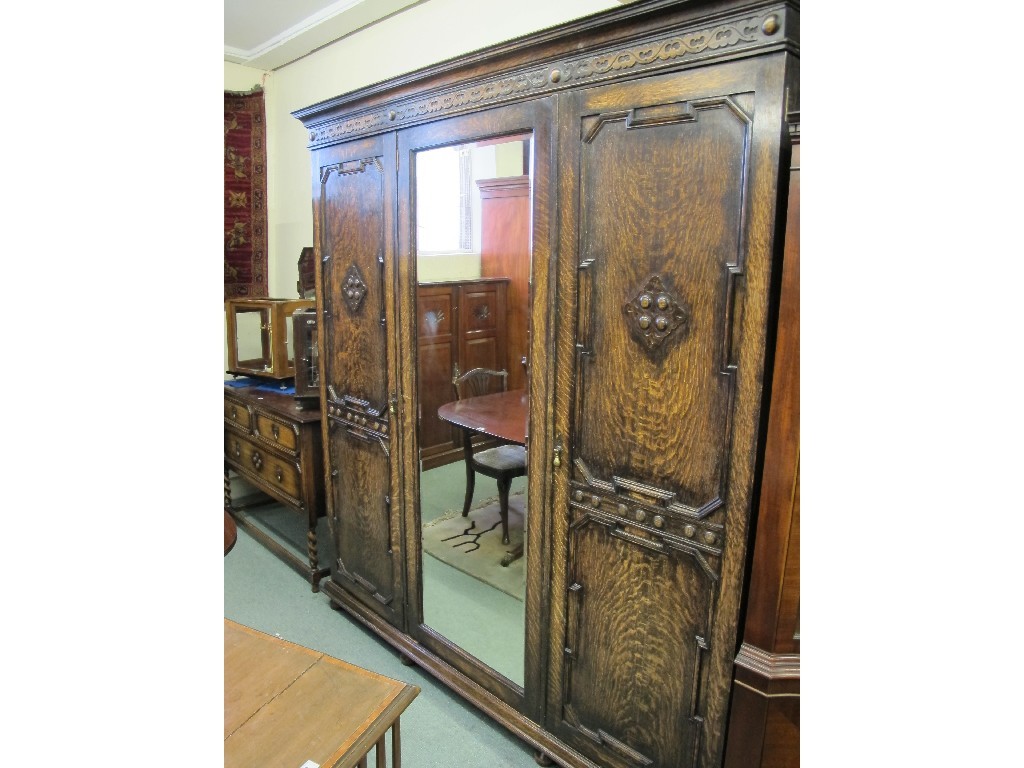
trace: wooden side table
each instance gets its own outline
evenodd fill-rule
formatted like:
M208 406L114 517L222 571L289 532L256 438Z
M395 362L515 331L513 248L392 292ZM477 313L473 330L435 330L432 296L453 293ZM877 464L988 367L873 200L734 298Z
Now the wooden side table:
M330 573L330 569L319 565L317 535L318 519L325 514L322 438L320 411L303 409L296 401L294 396L254 387L233 387L224 385L225 510L256 539L309 580L314 592L319 591L319 581ZM235 471L262 492L305 518L307 531L306 558L301 557L239 513L248 506L232 503L229 470Z
M376 674L321 653L249 628L225 618L224 695L225 735L224 768L299 768L311 761L322 768L365 768L369 751L375 748L376 767L386 767L386 733L392 731L392 766L400 768L400 716L421 690L417 687Z

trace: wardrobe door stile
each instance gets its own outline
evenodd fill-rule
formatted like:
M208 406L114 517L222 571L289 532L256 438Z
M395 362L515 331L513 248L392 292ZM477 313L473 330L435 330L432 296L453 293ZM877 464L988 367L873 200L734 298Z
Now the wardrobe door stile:
M774 236L774 209L781 127L783 56L760 61L743 61L584 91L563 103L562 158L577 171L563 174L560 190L563 260L559 275L563 307L575 307L575 327L559 334L559 371L557 427L565 437L553 502L555 571L552 586L552 655L548 710L548 726L578 751L605 766L712 766L720 763L741 593L748 520L755 465Z
M336 553L331 580L345 594L399 628L404 627L401 524L394 492L398 484L392 456L397 456L391 407L394 401L394 345L391 339L394 274L395 157L393 133L314 151L313 190L318 263L318 299L322 345L322 405L329 521Z

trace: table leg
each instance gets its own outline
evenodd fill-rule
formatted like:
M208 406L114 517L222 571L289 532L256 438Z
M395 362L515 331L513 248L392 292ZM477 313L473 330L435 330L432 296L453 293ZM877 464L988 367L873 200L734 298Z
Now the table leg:
M506 567L516 560L522 557L523 553L523 543L518 544L505 554L500 562L501 566Z
M392 727L392 758L393 768L401 768L400 743L400 718L396 718Z
M463 429L463 436L464 457L467 477L466 484L466 491L462 516L467 517L472 501L475 484L475 473L472 466L473 447L472 446L472 434L469 430Z
M225 461L224 470L224 507L225 511L230 511L232 508L231 489L229 473L229 467Z

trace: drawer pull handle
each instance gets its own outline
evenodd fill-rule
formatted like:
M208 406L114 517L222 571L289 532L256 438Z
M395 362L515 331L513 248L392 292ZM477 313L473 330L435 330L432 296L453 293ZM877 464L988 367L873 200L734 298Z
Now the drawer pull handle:
M280 467L276 467L278 468L275 468L275 476L278 482L282 482L283 480L283 473Z
M236 458L240 457L241 456L241 452L240 443L236 441L234 444L234 451Z
M272 424L271 428L271 432L275 440L279 440L279 428L277 424Z
M232 406L231 411L231 417L233 420L237 420L238 416L237 412L237 408L234 406Z

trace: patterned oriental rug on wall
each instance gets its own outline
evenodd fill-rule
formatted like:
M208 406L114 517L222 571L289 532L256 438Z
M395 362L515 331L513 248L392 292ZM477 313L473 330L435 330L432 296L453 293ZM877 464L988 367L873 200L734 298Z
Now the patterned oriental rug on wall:
M224 273L225 300L233 298L256 298L268 296L267 254L266 161L264 92L258 87L247 93L225 92L224 129L225 167L224 183L225 217Z

